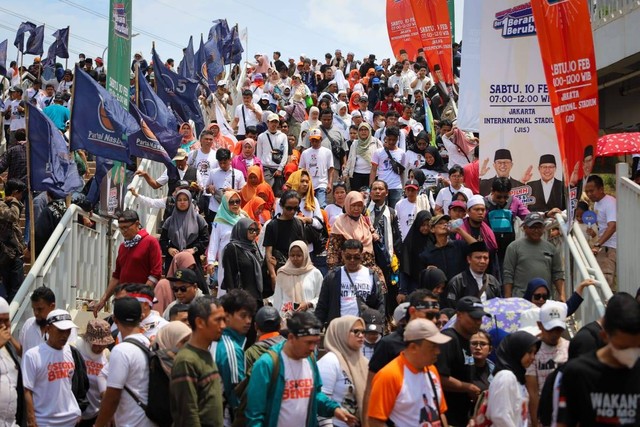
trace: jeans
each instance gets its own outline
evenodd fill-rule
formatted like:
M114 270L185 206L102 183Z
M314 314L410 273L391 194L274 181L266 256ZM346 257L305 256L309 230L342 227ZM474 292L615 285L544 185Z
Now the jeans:
M388 206L392 208L395 208L396 203L401 200L403 192L403 190L401 189L390 189L388 192L387 202L388 200Z
M2 287L0 290L0 294L6 295L6 300L10 303L20 287L24 279L23 260L21 256L10 261L7 266L0 268L0 277L2 280Z
M317 198L320 205L320 208L323 209L326 207L326 188L318 188L314 190L314 194L316 198Z

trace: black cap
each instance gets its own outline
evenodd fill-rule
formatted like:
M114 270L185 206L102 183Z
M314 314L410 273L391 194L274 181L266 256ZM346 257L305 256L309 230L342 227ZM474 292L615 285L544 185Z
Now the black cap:
M552 154L545 154L541 156L539 160L539 165L546 164L551 164L556 165L556 159L554 155Z
M54 102L55 101L63 102L64 100L62 94L56 94L54 98Z
M23 93L23 89L19 86L15 85L8 90L11 92L18 92Z
M376 60L376 58L375 54L370 54L369 57L370 60Z
M485 242L481 241L477 241L473 243L468 245L466 249L466 255L470 255L475 252L489 252L489 251Z
M167 279L172 282L176 282L178 281L191 284L197 284L198 280L196 273L190 269L186 268L184 269L180 269L176 271L172 277L168 277Z
M365 330L368 332L376 332L382 334L383 332L384 318L378 310L368 308L363 311L361 316L365 323Z
M497 149L494 155L494 161L501 160L512 160L512 156L510 150L506 149Z
M125 209L118 217L118 222L123 222L123 223L139 221L139 217L136 211L131 209Z
M142 312L140 302L134 297L127 296L125 297L119 298L114 301L113 315L117 320L128 323L138 323L141 319Z
M253 92L251 90L247 89L246 89L242 91L242 96L253 96Z
M274 329L281 324L281 317L277 309L272 306L262 306L257 312L255 316L255 322L257 326L261 331Z
M456 307L457 312L467 312L472 317L478 319L484 316L491 316L490 314L484 311L484 307L480 299L476 297L470 296L465 296L458 300Z
M229 149L223 148L221 148L216 151L216 160L218 161L229 160L231 157L231 153Z

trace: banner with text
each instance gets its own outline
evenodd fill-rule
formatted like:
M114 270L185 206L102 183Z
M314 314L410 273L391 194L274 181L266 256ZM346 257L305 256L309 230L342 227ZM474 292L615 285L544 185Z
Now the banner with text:
M414 62L419 50L422 50L422 45L414 17L412 7L410 0L387 0L386 5L386 11L387 29L392 50L397 60L408 59Z
M447 0L411 0L411 3L416 25L418 29L423 50L433 78L435 83L443 85L443 90L451 96L451 90L454 79L452 65L452 47L451 24Z
M530 3L519 0L494 0L483 2L481 23L480 94L480 192L484 195L490 194L492 183L496 177L507 177L511 183L511 193L535 211L547 211L554 207L564 208L564 199L561 164L547 87L544 76Z
M580 197L584 181L591 172L593 161L594 150L598 137L599 119L597 71L588 4L587 0L568 0L562 1L532 0L532 9L535 17L537 33L549 94L562 161L565 181L572 184L571 199L575 200Z

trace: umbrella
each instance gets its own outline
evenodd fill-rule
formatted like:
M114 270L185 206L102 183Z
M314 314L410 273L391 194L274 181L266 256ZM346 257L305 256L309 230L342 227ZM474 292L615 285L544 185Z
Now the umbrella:
M597 142L596 157L604 156L614 156L640 153L640 132L631 132L629 133L622 133L605 135L599 138Z

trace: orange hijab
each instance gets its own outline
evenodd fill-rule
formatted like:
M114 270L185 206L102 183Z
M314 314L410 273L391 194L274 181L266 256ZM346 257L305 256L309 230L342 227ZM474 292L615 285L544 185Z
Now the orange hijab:
M256 190L256 194L263 194L267 196L264 199L265 203L264 209L270 213L273 211L275 203L275 195L271 186L268 183L264 182L257 186ZM270 214L269 217L270 219Z
M353 90L354 86L360 81L361 77L359 71L360 70L354 69L350 71L348 80L350 87L351 90Z
M243 207L253 198L256 193L256 190L259 184L263 183L264 179L262 169L258 165L254 165L249 167L247 171L247 182L240 192L242 201L242 205ZM255 175L259 181L258 185L253 186L249 182L249 178L251 175Z
M256 222L260 225L262 222L261 220L262 212L266 203L263 199L255 195L243 208L243 209L247 214L249 218ZM256 211L260 211L259 215L254 214Z
M350 113L354 111L359 109L359 100L361 96L361 94L357 92L353 92L350 97L349 101L349 105L348 105Z

